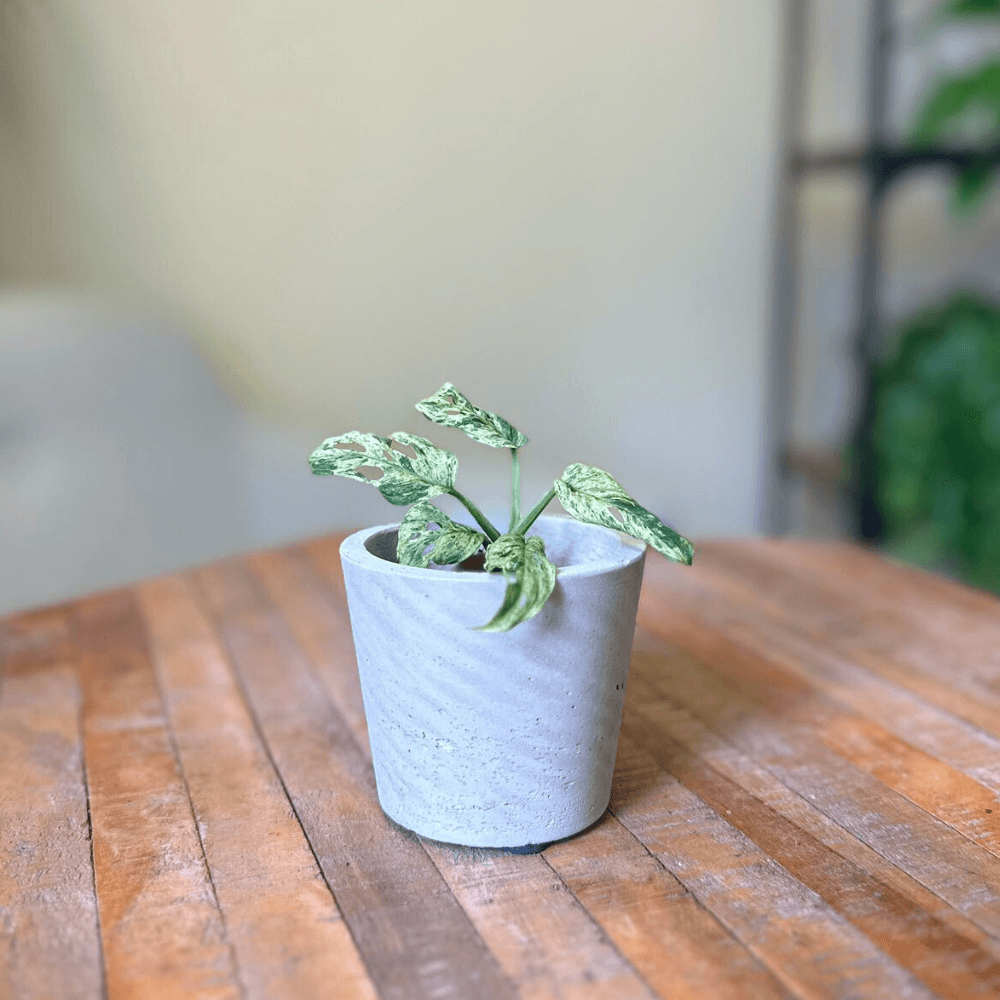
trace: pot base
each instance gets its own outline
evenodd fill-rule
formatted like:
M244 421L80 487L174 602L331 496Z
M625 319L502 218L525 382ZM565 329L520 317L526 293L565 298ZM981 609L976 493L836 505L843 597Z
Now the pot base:
M438 846L465 851L492 851L517 855L527 855L540 853L557 841L512 847L490 847L465 845L435 840L421 835L397 822L382 809L383 815L394 829L411 840L418 841L427 841Z

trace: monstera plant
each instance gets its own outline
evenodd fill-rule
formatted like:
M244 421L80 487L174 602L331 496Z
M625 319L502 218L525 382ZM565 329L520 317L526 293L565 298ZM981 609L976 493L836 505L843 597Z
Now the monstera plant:
M609 473L585 464L572 463L526 514L521 514L519 453L528 438L500 416L475 405L449 382L416 407L432 423L461 431L480 444L509 452L512 459L511 519L503 532L457 486L457 457L424 438L404 432L381 436L353 431L326 439L309 457L313 472L369 482L391 503L410 508L400 523L363 529L344 540L340 552L379 801L394 822L425 837L450 843L527 852L586 828L600 817L609 800L647 544L675 563L691 563L692 545L633 499ZM464 505L473 523L457 523L432 502L447 495ZM570 517L540 516L556 497Z
M485 571L503 571L509 582L503 601L495 616L480 628L485 631L506 631L538 614L551 594L556 583L556 568L546 557L543 539L526 534L555 496L570 515L580 521L617 529L645 542L671 560L691 564L693 552L691 544L631 498L609 473L580 463L572 464L525 516L520 516L520 450L529 439L502 417L473 405L455 386L446 382L436 394L416 404L416 409L435 424L460 430L477 443L510 451L512 458L511 516L508 530L502 534L456 486L457 456L416 435L398 431L387 437L353 431L326 439L309 457L313 474L344 476L374 485L391 504L410 507L398 530L397 559L400 564L417 567L463 563L483 550ZM464 504L480 530L456 522L429 501L446 494ZM381 476L365 475L364 469L380 472Z

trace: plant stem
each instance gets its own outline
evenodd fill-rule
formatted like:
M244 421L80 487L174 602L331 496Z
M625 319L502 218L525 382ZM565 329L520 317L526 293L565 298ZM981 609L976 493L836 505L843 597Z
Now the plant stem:
M520 468L518 448L511 448L512 460L512 496L510 526L509 531L513 532L515 527L520 519Z
M510 533L523 535L526 531L534 522L555 496L555 487L549 489L538 503Z
M485 516L479 508L456 489L452 488L447 492L464 505L483 530L491 542L500 537L500 533Z

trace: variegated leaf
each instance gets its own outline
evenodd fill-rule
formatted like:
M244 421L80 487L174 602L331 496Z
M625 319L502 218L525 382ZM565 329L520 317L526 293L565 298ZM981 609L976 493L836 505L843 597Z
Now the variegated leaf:
M554 485L557 496L568 514L580 521L604 526L624 532L647 543L671 560L688 564L692 562L694 549L690 542L664 524L654 515L631 498L611 475L597 468L575 463L567 468L560 479ZM614 511L619 511L620 519L615 516Z
M486 552L485 567L487 571L498 569L503 571L508 581L503 602L493 619L481 627L481 631L508 631L517 625L535 616L542 608L556 585L556 568L545 556L543 541L539 536L508 535L500 537L489 546Z
M395 432L389 438L353 431L325 440L312 454L309 460L313 473L319 475L340 475L375 485L389 502L398 505L407 505L448 492L454 485L457 469L456 455L438 448L426 439L403 432ZM359 470L367 467L379 469L384 474L378 479L369 478ZM414 458L392 448L393 442L412 447L415 453ZM362 451L341 447L351 444L361 445Z
M417 503L408 511L399 528L397 548L398 563L409 566L427 568L431 562L440 565L459 563L474 554L488 540L484 534L454 521L428 501L424 500Z
M460 429L473 440L493 447L520 448L528 442L528 438L500 416L475 406L458 390L451 383L446 383L432 396L416 404L416 409L432 421L443 426Z

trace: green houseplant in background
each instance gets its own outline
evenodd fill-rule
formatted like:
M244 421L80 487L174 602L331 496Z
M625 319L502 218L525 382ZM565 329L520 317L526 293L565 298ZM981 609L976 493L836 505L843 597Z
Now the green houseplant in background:
M879 462L879 501L887 532L888 549L903 560L953 573L978 586L1000 592L1000 307L982 297L960 293L915 315L900 327L897 350L878 370L874 443Z
M892 338L894 346L875 372L873 442L878 469L878 497L888 551L908 562L954 574L977 586L1000 592L1000 304L986 294L965 290L924 308L900 324ZM1000 144L1000 57L998 53L963 71L944 76L931 87L916 116L912 137L916 148L931 146L983 150L958 165L953 197L955 213L966 217L983 206L999 173L996 152ZM939 7L939 23L1000 23L1000 0L954 0Z
M981 206L998 172L996 157L990 154L1000 143L1000 52L964 70L944 75L930 87L917 112L912 131L912 141L916 148L957 146L982 149L982 156L972 156L959 170L954 191L954 205L959 214ZM1000 27L1000 0L952 0L938 8L936 21L941 25L975 23Z

